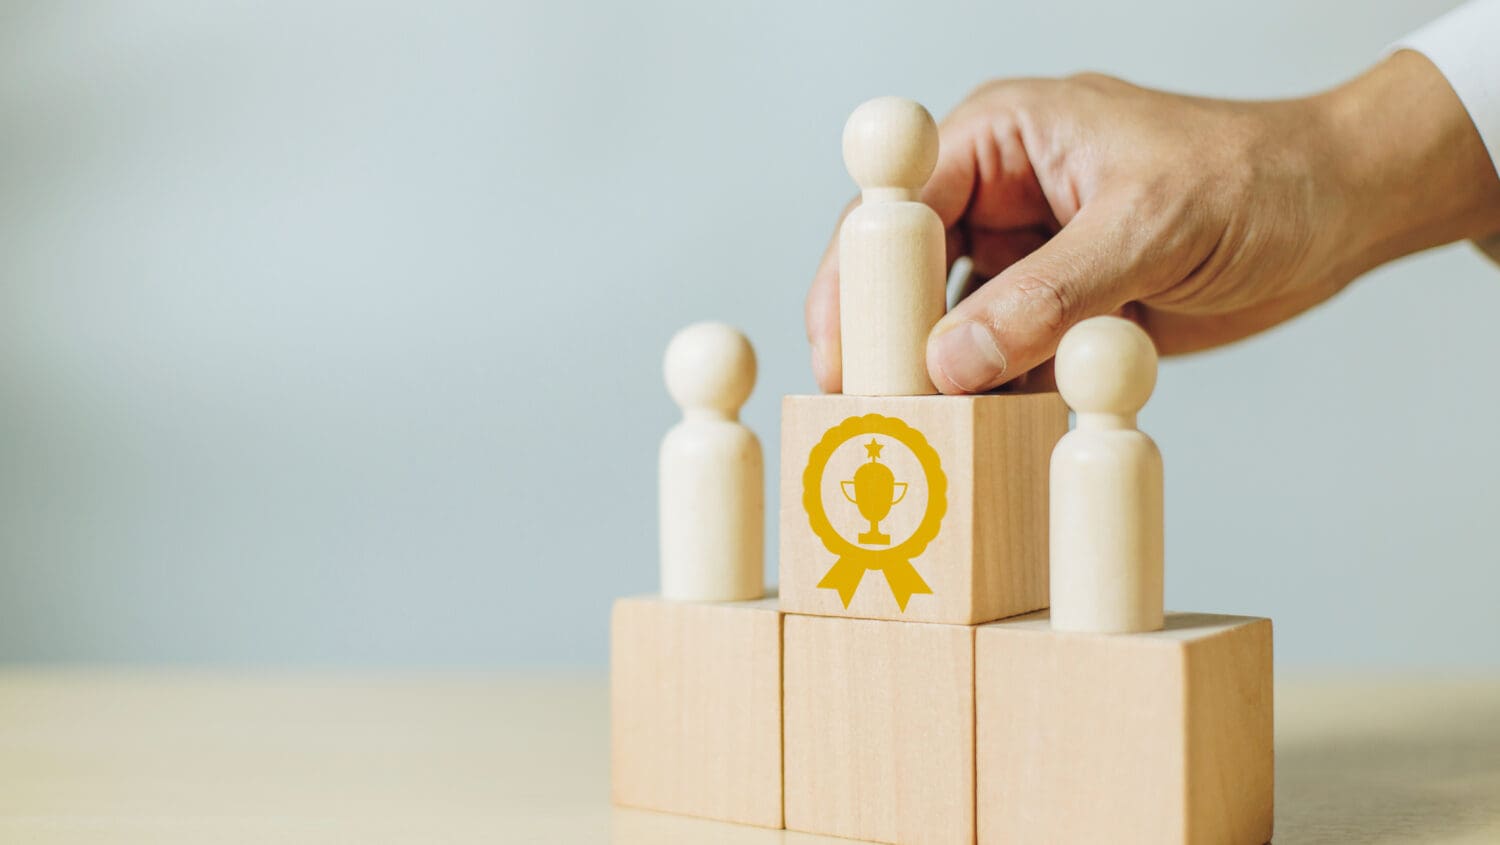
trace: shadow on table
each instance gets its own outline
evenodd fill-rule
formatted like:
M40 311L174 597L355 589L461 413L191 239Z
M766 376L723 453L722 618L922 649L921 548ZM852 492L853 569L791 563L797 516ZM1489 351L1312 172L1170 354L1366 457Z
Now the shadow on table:
M1500 705L1493 700L1481 705L1434 701L1420 730L1404 730L1402 725L1379 725L1278 739L1276 845L1315 845L1319 843L1366 843L1370 845L1500 842ZM1440 716L1442 727L1433 729L1433 716Z

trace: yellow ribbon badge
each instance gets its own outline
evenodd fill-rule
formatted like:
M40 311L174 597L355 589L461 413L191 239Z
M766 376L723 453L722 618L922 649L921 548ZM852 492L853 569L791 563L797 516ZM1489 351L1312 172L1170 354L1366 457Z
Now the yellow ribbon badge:
M900 419L874 414L848 418L828 431L812 450L803 478L803 500L812 530L837 560L816 586L836 590L847 609L866 570L882 570L902 613L912 594L933 592L911 563L936 538L947 506L946 481L938 455L921 433ZM880 532L878 524L906 494L907 484L895 481L889 469L878 461L882 446L872 435L884 435L906 445L923 468L927 489L927 508L915 532L897 546L883 549L865 548L847 540L834 529L825 511L822 494L822 479L827 463L836 449L851 438L872 434L871 441L866 447L871 461L862 465L853 480L840 482L845 497L858 506L862 516L870 521L870 531L858 535L859 542L866 545L889 544L890 538Z

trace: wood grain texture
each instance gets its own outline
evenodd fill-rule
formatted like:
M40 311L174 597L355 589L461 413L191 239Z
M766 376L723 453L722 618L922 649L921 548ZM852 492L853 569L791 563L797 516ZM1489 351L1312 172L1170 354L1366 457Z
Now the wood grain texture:
M774 598L750 602L714 603L680 602L650 597L622 599L614 604L611 635L612 796L618 804L775 828L782 826L781 617Z
M790 615L785 618L785 713L786 823L789 830L911 845L966 842L974 840L974 692L973 627Z
M757 368L752 345L740 331L722 323L695 323L679 331L668 345L663 368L668 389L684 416L662 439L658 461L660 593L671 600L742 601L758 599L764 595L764 476L761 444L753 432L738 420L739 410L753 389Z
M450 843L545 843L549 845L839 845L844 840L614 806L609 802L609 689L603 672L320 671L0 666L0 842L33 845L288 845ZM1352 676L1325 672L1280 677L1276 689L1276 842L1280 845L1495 845L1500 836L1500 677Z
M1051 449L1067 428L1067 410L1055 393L1015 394L955 397L788 396L782 406L779 588L785 612L968 625L1033 611L1047 605L1047 473ZM881 571L867 571L846 609L837 591L817 586L838 559L813 530L804 503L804 475L813 449L829 430L847 419L871 414L897 418L919 431L939 456L947 484L947 509L935 540L910 562L932 591L913 595L903 612ZM850 478L864 456L857 441L836 450L825 470L825 508L840 533L852 539L861 530L861 513L839 493L838 481ZM887 445L881 455L911 488L891 512L892 541L899 544L902 522L924 506L925 484L921 469L912 461L902 464L903 447Z
M928 395L936 393L926 366L926 345L930 331L945 312L946 238L943 223L931 208L918 200L918 193L930 177L938 157L938 130L931 116L920 104L898 97L880 97L858 106L846 124L842 145L846 167L862 191L860 204L845 217L840 229L838 250L842 391L851 395Z
M1157 355L1149 337L1137 324L1122 318L1107 316L1082 321L1067 332L1057 350L1054 370L1061 395L1075 413L1077 424L1058 442L1051 459L1050 512L1051 622L1057 630L1103 633L1148 632L1163 627L1164 562L1163 463L1155 442L1136 427L1136 416L1151 395L1157 376Z
M1271 839L1273 807L1273 730L1272 633L1270 620L1247 617L1170 613L1162 631L1133 634L1090 634L1052 631L1045 612L976 628L977 810L979 843L1046 842L1061 845L1107 842L1123 845L1260 845Z

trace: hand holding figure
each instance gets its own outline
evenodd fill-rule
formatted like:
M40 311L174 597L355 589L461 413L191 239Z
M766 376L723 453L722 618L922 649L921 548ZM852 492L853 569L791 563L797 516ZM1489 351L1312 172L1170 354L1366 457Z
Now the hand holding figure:
M947 228L949 262L967 256L973 269L961 301L933 329L926 348L929 374L940 391L951 394L985 391L1022 376L1050 359L1066 329L1091 316L1120 312L1143 325L1163 355L1190 352L1232 342L1276 325L1328 299L1362 274L1387 261L1431 246L1500 232L1500 179L1466 110L1436 68L1421 54L1401 50L1344 86L1312 96L1281 101L1226 101L1158 92L1092 73L1063 80L1006 80L981 85L941 123L939 164L922 193ZM837 244L824 255L807 300L806 317L816 379L824 391L841 390Z

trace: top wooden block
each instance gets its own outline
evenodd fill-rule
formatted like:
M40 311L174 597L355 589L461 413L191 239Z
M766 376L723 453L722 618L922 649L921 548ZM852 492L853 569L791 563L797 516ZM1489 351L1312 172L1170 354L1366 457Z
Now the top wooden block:
M1052 448L1067 429L1067 409L1056 393L1017 393L974 396L872 397L838 395L785 397L782 410L779 590L784 612L957 624L977 624L1037 610L1048 605L1048 467Z

